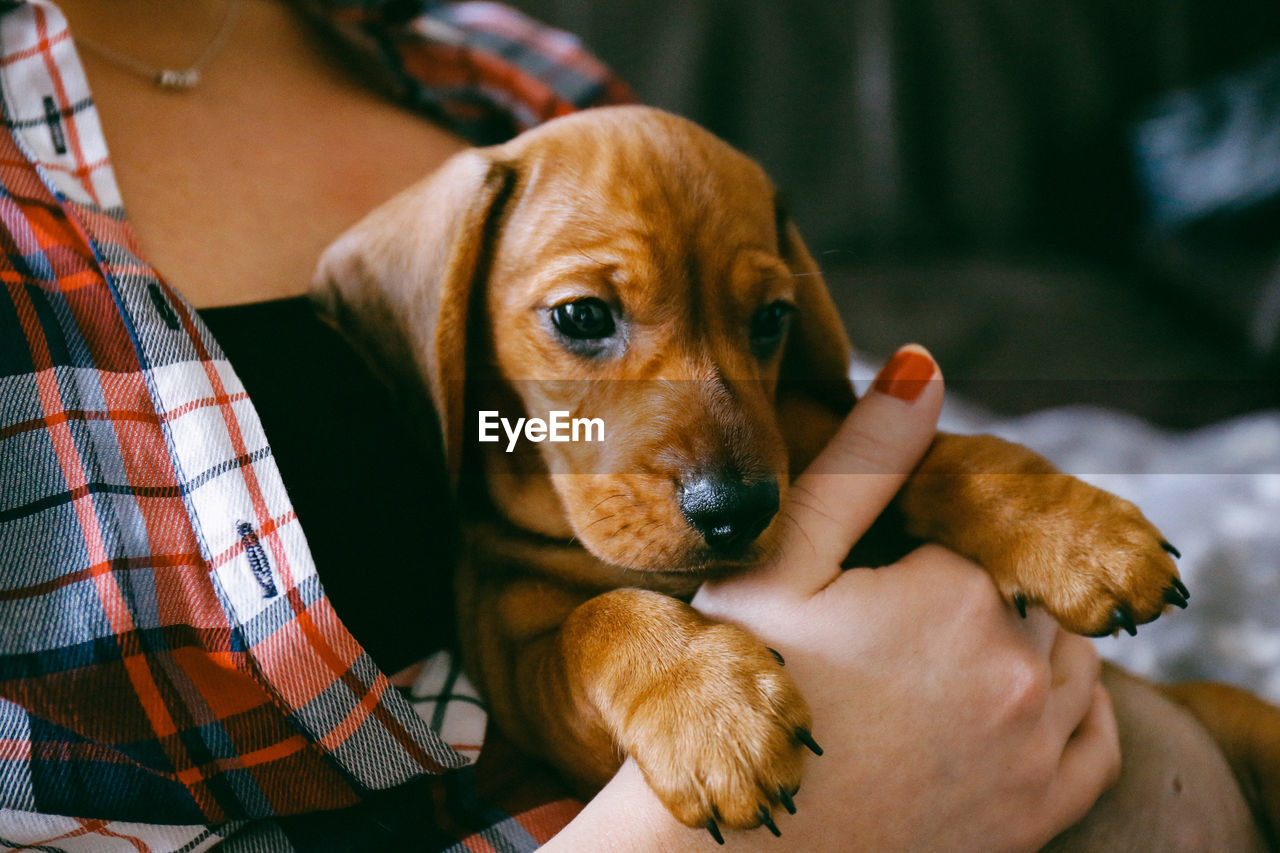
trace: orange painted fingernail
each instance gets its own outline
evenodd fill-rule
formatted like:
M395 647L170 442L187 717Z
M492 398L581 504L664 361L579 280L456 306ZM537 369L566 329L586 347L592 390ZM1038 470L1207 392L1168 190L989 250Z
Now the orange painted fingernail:
M935 377L937 370L936 364L923 348L913 345L908 345L897 352L882 369L877 376L872 386L874 391L886 394L907 402L912 402L920 396L929 381Z

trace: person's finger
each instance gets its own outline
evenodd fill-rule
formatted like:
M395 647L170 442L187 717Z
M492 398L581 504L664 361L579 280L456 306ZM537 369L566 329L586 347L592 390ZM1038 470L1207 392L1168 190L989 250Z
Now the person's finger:
M1065 747L1062 758L1057 790L1051 793L1049 801L1056 814L1053 823L1059 826L1070 826L1082 819L1103 792L1114 785L1119 776L1121 758L1118 728L1110 696L1101 682L1095 682L1088 711Z
M940 370L925 348L911 343L898 351L883 367L869 391L858 402L830 443L791 487L786 508L788 527L782 548L799 551L807 547L814 552L813 559L787 561L785 580L790 588L820 589L833 579L850 547L883 511L924 454L934 436L943 397L943 384Z
M1051 724L1057 726L1062 735L1064 744L1072 736L1090 709L1093 699L1094 688L1100 683L1101 660L1094 645L1090 640L1059 629L1050 656L1053 696L1050 704Z
M993 590L993 594L999 599L999 605L1004 611L1011 625L1023 632L1036 652L1050 659L1062 631L1055 619L1041 608L1029 608L1026 617L1020 616L1013 607L1004 602L997 592Z

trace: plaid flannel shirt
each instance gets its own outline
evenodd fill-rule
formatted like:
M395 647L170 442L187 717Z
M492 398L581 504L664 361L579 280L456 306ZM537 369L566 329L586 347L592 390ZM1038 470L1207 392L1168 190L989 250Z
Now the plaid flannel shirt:
M477 796L464 752L447 745L446 703L435 701L458 685L456 668L438 659L416 676L416 709L342 626L326 597L257 416L238 379L191 307L140 257L116 186L93 101L62 14L49 2L0 2L0 240L0 634L0 848L77 851L246 849L251 850L346 849L379 837L416 838L418 847L438 847L481 827L468 849L532 849L573 814L573 806L521 795L518 818ZM437 6L327 0L300 5L383 67L399 98L478 143L491 143L564 112L629 98L628 90L566 34L547 29L500 5L476 2ZM483 730L454 734L477 749Z

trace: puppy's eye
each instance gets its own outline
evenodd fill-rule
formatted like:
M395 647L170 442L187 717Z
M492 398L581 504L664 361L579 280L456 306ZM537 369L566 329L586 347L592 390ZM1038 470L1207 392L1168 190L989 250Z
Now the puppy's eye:
M608 305L600 299L592 297L580 299L555 306L552 310L552 321L560 332L570 338L580 340L595 340L610 337L615 333L615 324L612 313Z
M756 355L762 358L772 354L780 343L787 329L791 316L795 310L795 306L783 301L776 301L759 309L751 321L749 334L752 348Z

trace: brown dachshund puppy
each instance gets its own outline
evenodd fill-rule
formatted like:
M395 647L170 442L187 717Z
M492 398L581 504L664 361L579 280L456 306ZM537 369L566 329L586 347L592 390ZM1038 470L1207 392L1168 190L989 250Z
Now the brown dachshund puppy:
M819 273L759 165L687 121L648 108L599 109L554 121L501 146L467 152L366 218L325 253L316 282L316 302L407 398L428 388L461 504L468 544L458 581L460 635L467 671L485 695L494 722L527 751L545 757L586 792L604 783L629 754L672 814L691 826L758 827L800 782L803 751L812 747L809 710L774 654L748 633L697 614L686 602L703 579L766 559L779 540L789 479L822 446L855 399L847 377L849 345ZM895 522L911 539L939 542L983 564L1014 607L1039 604L1072 631L1093 635L1133 630L1187 597L1163 537L1133 505L1062 474L1030 451L994 438L940 435L894 504ZM1268 706L1192 691L1204 714L1224 705L1242 717L1217 731L1261 821L1280 815L1280 726ZM584 431L577 441L549 441L573 419ZM1180 713L1160 698L1145 720ZM1235 787L1215 752L1219 776L1209 786Z

